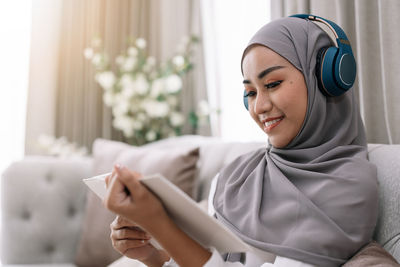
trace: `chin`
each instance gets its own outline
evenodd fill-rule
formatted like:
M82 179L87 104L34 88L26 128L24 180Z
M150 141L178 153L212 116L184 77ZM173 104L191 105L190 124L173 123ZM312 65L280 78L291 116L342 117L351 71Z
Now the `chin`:
M281 149L282 148L286 147L288 144L288 142L282 142L271 140L269 138L269 143L275 148Z

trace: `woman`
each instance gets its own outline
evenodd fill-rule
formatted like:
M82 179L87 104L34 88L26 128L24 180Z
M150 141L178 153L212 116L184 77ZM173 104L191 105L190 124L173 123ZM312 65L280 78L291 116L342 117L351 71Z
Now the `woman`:
M323 48L332 46L332 39L312 21L293 17L276 20L264 26L256 33L243 53L242 64L245 92L245 102L252 118L268 136L269 146L240 157L222 171L214 181L210 201L215 216L246 242L266 254L220 255L217 251L204 248L187 236L171 221L158 200L139 183L140 175L120 167L115 168L112 176L107 178L108 190L104 205L121 216L112 224L112 239L115 248L128 257L139 259L149 266L176 266L173 260L181 266L339 266L370 241L377 218L377 180L375 167L368 162L364 128L352 90L338 97L327 97L323 91L324 81L319 81L315 69ZM166 251L154 249L148 242L151 234ZM125 193L124 186L128 188L130 194Z

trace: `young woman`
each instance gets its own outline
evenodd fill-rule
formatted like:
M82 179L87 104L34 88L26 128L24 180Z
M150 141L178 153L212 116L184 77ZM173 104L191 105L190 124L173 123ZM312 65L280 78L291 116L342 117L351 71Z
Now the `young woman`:
M106 207L119 215L112 225L112 241L115 248L125 256L137 259L150 266L302 266L340 266L370 240L377 220L377 180L375 167L368 162L365 133L353 91L348 91L338 96L330 96L331 79L320 78L325 74L331 50L325 49L336 45L326 32L306 17L290 17L273 21L263 27L256 33L243 53L242 64L245 91L244 100L252 118L268 136L269 146L239 157L215 178L210 196L211 212L243 240L250 245L265 253L221 255L213 248L204 248L181 231L168 216L158 199L139 183L141 175L117 165L106 181L108 189L104 203ZM339 80L332 85L347 90L352 84L352 62L346 51L334 73ZM149 244L150 236L156 239L165 250L158 250ZM349 44L339 31L338 46ZM130 195L125 192L124 187L128 188Z

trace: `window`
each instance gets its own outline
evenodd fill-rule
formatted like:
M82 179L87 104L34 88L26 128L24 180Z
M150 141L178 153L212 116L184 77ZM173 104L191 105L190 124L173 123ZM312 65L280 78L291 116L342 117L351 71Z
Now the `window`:
M202 2L203 40L204 44L207 81L209 100L211 106L220 106L222 112L220 116L219 125L213 124L213 133L227 140L252 141L266 141L267 137L263 131L253 122L243 104L243 79L240 67L242 53L248 42L258 29L270 21L270 0L240 0L236 1L222 0L218 1L208 0Z
M0 123L1 127L0 144L0 174L11 162L23 157L24 153L25 125L25 120L28 80L31 21L31 1L21 0L5 1L0 2L0 85Z

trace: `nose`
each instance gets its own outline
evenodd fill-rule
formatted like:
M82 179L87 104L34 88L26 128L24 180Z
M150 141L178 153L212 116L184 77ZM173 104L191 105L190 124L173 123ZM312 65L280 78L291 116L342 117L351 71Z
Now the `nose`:
M257 94L254 107L254 112L257 114L262 114L271 110L273 106L269 94L263 90L257 90L259 91Z

